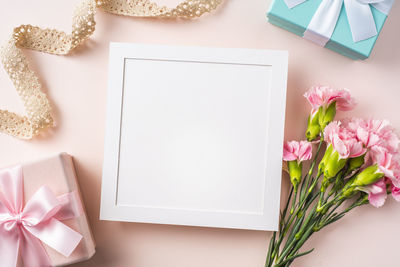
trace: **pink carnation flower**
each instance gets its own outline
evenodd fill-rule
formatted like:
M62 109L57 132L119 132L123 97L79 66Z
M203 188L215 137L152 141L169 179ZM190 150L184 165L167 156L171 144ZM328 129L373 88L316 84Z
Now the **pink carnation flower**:
M380 146L386 148L389 152L394 153L398 153L399 143L399 138L395 133L393 128L387 120L378 120L370 119L366 120L357 118L352 120L348 122L348 129L356 135L358 140L362 142L367 148L371 148L375 146Z
M397 201L400 201L400 172L399 153L391 154L386 148L379 146L373 146L370 151L370 157L373 163L379 164L378 165L379 170L385 175L385 178L371 186L367 187L367 191L369 194L369 200L372 205L376 207L379 207L383 205L387 196L386 191L386 185L389 185L391 189L393 198Z
M325 108L329 106L331 103L336 102L336 109L343 111L351 110L356 104L354 98L352 98L350 92L345 89L334 89L330 87L326 86L315 86L308 90L304 95L304 96L312 106L312 113L316 113L321 106Z
M283 160L286 161L292 161L296 160L300 162L311 159L312 155L312 144L306 141L299 141L301 142L295 141L289 141L291 142L287 142L284 144L283 155Z
M324 131L324 138L328 143L332 145L334 149L339 153L339 157L343 159L350 158L358 157L366 153L366 150L361 142L357 140L356 136L350 131L346 128L341 126L341 122L334 121L327 125Z
M378 164L379 170L383 173L384 173L386 178L390 179L393 184L398 187L400 187L400 171L399 154L394 154L390 153L387 149L379 146L375 146L371 148L370 155L373 162L374 163Z

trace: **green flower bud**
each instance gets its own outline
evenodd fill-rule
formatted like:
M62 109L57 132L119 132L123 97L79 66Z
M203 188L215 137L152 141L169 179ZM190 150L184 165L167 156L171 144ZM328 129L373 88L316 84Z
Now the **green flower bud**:
M370 166L365 169L355 177L348 182L345 186L342 191L342 195L347 198L351 197L360 190L364 187L372 184L384 177L384 173L381 172L376 164L371 166Z
M319 125L321 129L322 132L328 124L333 121L336 114L336 102L334 102L330 104L327 109L323 109L319 116Z
M349 172L351 172L361 167L365 162L365 153L364 155L354 158L349 159Z
M308 119L308 123L306 133L306 137L308 141L311 141L317 138L321 131L321 129L319 123L319 115L322 111L322 106L315 114L311 114Z
M331 122L334 120L336 113L336 102L332 102L327 108L325 108L321 106L318 111L314 114L310 115L308 119L308 123L306 133L307 140L310 141L314 140L320 133L324 131L325 127Z
M318 176L324 173L325 167L327 163L328 158L330 157L333 151L333 148L331 144L330 143L326 149L325 153L319 164L318 169L319 174Z
M341 159L338 152L334 150L333 151L330 156L326 159L324 170L324 177L325 179L329 179L335 177L340 170L345 166L347 159Z
M360 173L357 175L353 183L353 185L358 186L367 186L372 184L384 177L384 173L380 171L377 164L373 164L375 165L370 166L365 169Z
M300 183L302 176L302 163L298 163L295 159L295 161L291 161L287 162L289 171L290 178L291 182L294 187L295 192L297 192L297 188L299 183Z

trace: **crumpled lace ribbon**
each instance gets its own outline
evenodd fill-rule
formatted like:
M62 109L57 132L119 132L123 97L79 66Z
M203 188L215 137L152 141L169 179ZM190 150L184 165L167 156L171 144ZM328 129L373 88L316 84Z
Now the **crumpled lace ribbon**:
M105 0L99 1L85 0L77 6L74 15L71 35L55 29L43 29L30 25L22 25L14 29L13 35L0 52L1 61L25 107L26 115L24 116L5 110L0 110L0 132L8 134L23 139L30 139L44 130L54 125L49 101L41 89L41 85L35 73L29 68L27 60L20 48L25 48L58 55L67 55L75 48L81 44L92 35L95 29L95 23L94 16L97 8L113 14L137 17L187 18L194 18L216 9L223 0L186 0L173 8L159 6L149 0Z

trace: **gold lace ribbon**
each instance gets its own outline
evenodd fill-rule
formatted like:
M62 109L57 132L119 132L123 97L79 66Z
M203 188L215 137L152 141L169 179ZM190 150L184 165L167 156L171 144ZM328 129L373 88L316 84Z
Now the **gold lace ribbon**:
M66 55L92 35L95 29L95 23L94 16L97 8L110 13L121 15L139 17L189 18L198 17L217 8L223 0L186 0L174 8L168 8L146 0L105 0L99 1L85 0L76 7L73 18L72 33L70 34L54 29L43 29L29 25L22 25L14 29L13 35L0 52L1 60L5 70L12 81L18 94L23 102L27 114L23 116L6 110L0 110L0 132L24 139L30 139L44 130L53 126L54 122L51 113L51 107L46 95L42 92L39 80L33 71L29 68L27 60L20 48L25 48L58 55Z

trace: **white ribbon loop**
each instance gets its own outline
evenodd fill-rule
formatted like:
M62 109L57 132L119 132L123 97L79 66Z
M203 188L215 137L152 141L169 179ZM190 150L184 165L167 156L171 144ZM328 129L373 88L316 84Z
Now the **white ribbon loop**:
M377 35L377 31L375 21L370 8L369 3L361 3L361 1L349 0L344 0L345 7L352 35L354 42L358 42L372 37Z
M304 34L304 38L308 39L324 47L331 38L336 26L343 4L344 3L347 16L354 43L365 40L377 35L377 30L374 18L371 9L372 6L387 16L395 0L322 0L322 1L315 13ZM303 3L308 0L284 0L287 6L291 8Z
M388 16L393 4L395 0L387 0L383 1L377 0L376 1L370 0L359 0L357 1L364 2L368 2L375 8L387 16Z

